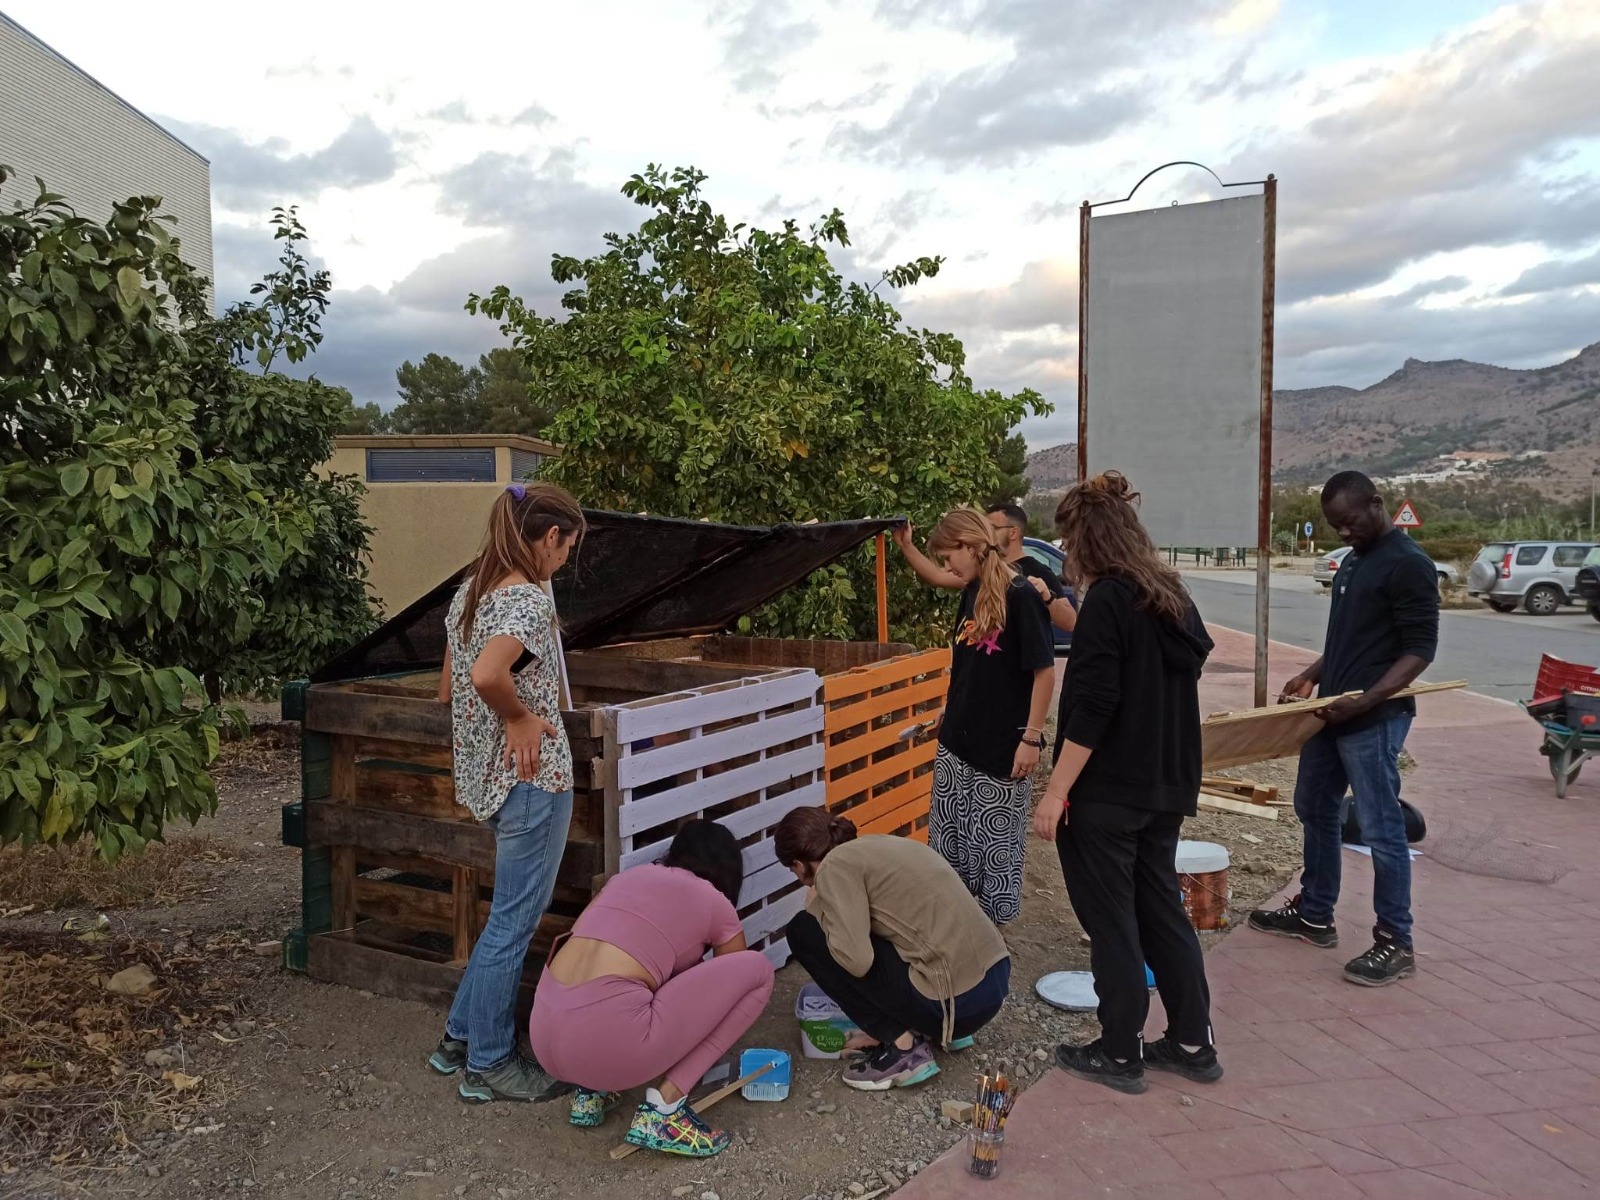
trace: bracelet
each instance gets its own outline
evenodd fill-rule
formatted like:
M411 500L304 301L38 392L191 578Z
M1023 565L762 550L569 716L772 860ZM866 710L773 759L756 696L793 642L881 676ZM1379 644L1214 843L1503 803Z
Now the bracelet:
M1020 740L1020 744L1043 751L1044 745L1044 740L1042 736L1037 740L1031 740L1025 736Z

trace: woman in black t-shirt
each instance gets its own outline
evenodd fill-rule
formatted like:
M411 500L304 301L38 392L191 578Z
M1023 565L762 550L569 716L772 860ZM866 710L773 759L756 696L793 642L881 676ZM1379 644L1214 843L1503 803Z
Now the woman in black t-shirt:
M1006 563L987 520L973 509L948 512L929 538L929 550L965 585L952 638L952 665L946 705L940 726L929 827L929 844L950 862L991 920L1002 926L1018 918L1032 777L1043 746L1042 728L1054 682L1053 641L1046 609L1030 584ZM896 533L903 548L910 542L909 529Z

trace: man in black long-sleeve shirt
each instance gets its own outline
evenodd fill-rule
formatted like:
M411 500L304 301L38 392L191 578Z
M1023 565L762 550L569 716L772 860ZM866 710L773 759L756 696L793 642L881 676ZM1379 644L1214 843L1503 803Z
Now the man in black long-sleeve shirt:
M1344 975L1353 983L1383 986L1415 973L1410 904L1411 863L1399 793L1398 757L1416 710L1414 700L1391 698L1416 679L1435 657L1439 624L1437 570L1425 553L1391 523L1371 479L1357 472L1342 472L1328 481L1321 496L1324 516L1351 550L1336 575L1323 656L1284 687L1280 702L1309 698L1314 687L1322 697L1347 695L1317 714L1328 724L1302 749L1294 805L1304 827L1304 867L1301 892L1282 909L1252 912L1251 927L1330 949L1338 944L1333 914L1340 888L1342 804L1347 786L1353 793L1359 824L1372 851L1376 923L1372 948L1346 965Z

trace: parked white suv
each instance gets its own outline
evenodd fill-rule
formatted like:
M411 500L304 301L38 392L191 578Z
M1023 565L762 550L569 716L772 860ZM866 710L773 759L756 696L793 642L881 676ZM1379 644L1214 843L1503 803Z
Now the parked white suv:
M1564 605L1576 602L1577 575L1594 544L1586 542L1532 541L1491 543L1483 547L1468 572L1469 595L1483 600L1496 611L1509 612L1520 605L1533 615L1552 615Z

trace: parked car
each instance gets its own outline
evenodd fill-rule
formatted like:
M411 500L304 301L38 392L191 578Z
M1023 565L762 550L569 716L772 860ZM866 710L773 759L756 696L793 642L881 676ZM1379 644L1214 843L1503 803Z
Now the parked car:
M1320 558L1313 568L1313 578L1325 588L1331 588L1334 577L1344 559L1350 552L1351 548L1347 546L1339 548ZM1440 587L1459 581L1459 573L1455 567L1448 563L1433 562Z
M1061 578L1073 605L1077 607L1077 599L1070 585L1064 582L1064 554L1058 547L1040 539L1025 537L1023 542L1025 554L1050 569L1057 578ZM1072 641L1072 634L1052 625L1055 652L1060 655L1069 653Z
M1551 615L1566 604L1576 602L1578 575L1595 547L1593 543L1555 541L1492 542L1481 549L1468 572L1468 594L1485 601L1495 611L1509 612L1521 605L1532 615Z
M1600 546L1590 550L1577 574L1574 590L1577 597L1586 604L1590 615L1600 622Z

